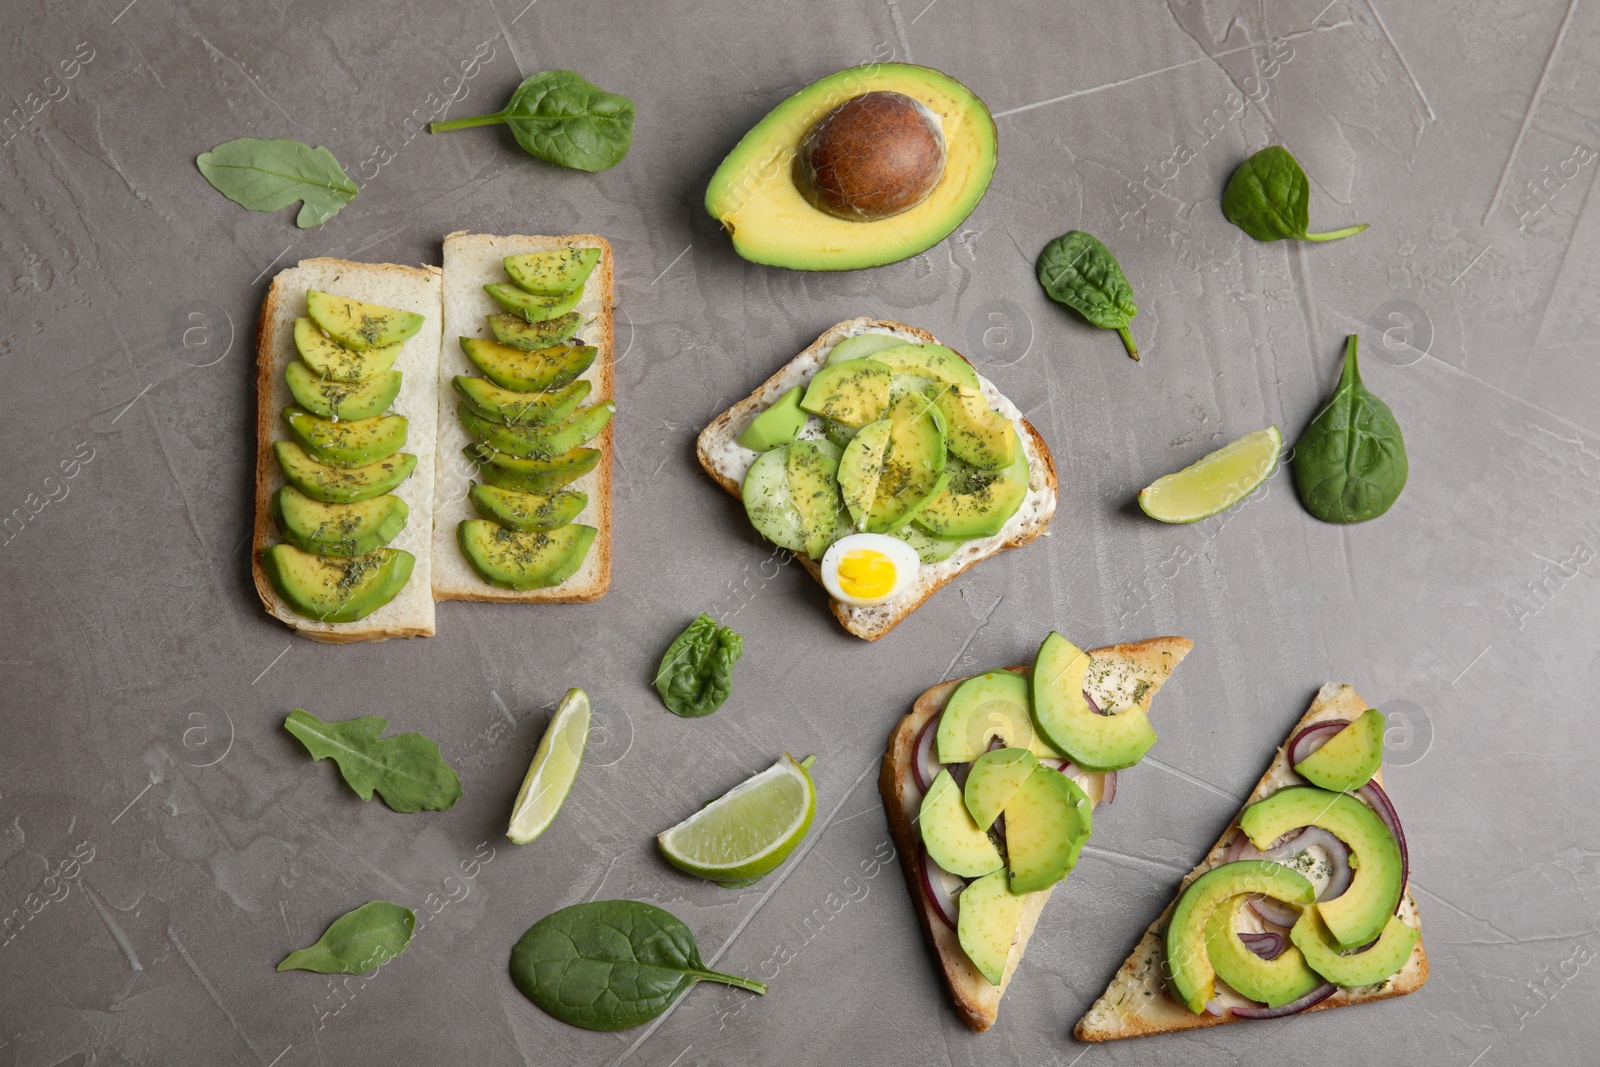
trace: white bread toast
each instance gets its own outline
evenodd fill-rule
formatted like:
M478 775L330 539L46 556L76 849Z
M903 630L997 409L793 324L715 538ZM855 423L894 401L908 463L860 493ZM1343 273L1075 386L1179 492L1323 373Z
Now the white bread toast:
M1177 896L1150 926L1106 990L1077 1023L1074 1033L1079 1040L1095 1042L1196 1029L1240 1021L1257 1022L1225 1012L1220 1017L1203 1012L1196 1015L1170 994L1162 975L1164 955L1161 936ZM1287 744L1306 726L1328 719L1357 719L1368 707L1350 686L1328 683L1320 689L1310 708L1291 731L1246 802L1246 807L1285 785L1300 783L1287 760ZM1396 975L1373 987L1341 989L1306 1011L1317 1011L1403 995L1422 987L1429 974L1429 962L1420 936L1405 967ZM1237 816L1206 856L1181 882L1180 891L1204 872L1223 862L1239 831ZM1408 885L1404 889L1398 913L1401 920L1420 931L1419 911ZM1373 778L1382 786L1382 769Z
M322 642L339 643L434 635L435 614L430 575L437 376L441 333L441 275L440 268L358 263L329 258L305 259L275 276L262 307L257 334L257 458L252 577L266 610L302 635ZM290 438L280 412L293 401L283 371L299 357L293 339L294 320L306 314L306 290L315 289L425 316L422 328L402 345L393 367L402 373L402 388L388 411L408 419L406 451L417 456L415 471L393 492L410 507L407 524L390 546L413 554L416 563L407 584L395 598L363 619L347 623L325 623L296 614L278 594L261 563L261 551L281 539L273 513L272 497L285 482L272 448L274 441Z
M921 564L916 581L896 599L870 607L855 607L830 599L831 610L847 631L870 642L883 637L932 595L969 567L1005 549L1019 547L1046 533L1057 503L1058 476L1050 450L1038 432L1000 391L979 373L982 394L992 407L1013 420L1030 465L1029 490L1023 504L997 536L966 541L955 554L941 563ZM789 390L809 379L825 362L833 347L845 338L865 333L889 333L911 343L938 344L929 332L897 322L863 317L837 323L753 392L715 418L699 435L696 452L703 468L720 486L739 498L744 475L759 454L739 445L737 440L752 420ZM798 552L795 557L820 584L820 562Z
M891 732L878 783L907 884L926 938L941 968L959 1017L972 1031L983 1032L996 1021L1000 1001L1019 964L1051 890L1026 895L1018 935L999 986L992 985L969 960L954 931L940 918L922 887L920 872L921 836L915 825L923 796L913 772L917 739L924 726L943 710L952 692L964 679L955 679L926 690ZM1171 636L1089 650L1091 665L1085 687L1102 707L1129 706L1136 703L1148 712L1151 700L1193 646L1187 638ZM1098 804L1100 792L1092 780L1085 792ZM1013 672L1026 674L1030 667L1010 667Z
M581 568L561 584L549 588L518 591L489 585L472 568L460 550L456 532L461 521L480 518L466 496L478 470L462 453L473 441L456 416L458 397L451 383L454 376L480 373L460 349L459 337L491 337L486 316L502 310L484 291L484 284L509 281L501 261L507 256L571 247L599 248L602 256L586 283L582 299L575 309L586 320L579 337L599 350L594 363L582 376L594 384L585 404L614 399L613 371L614 258L608 241L592 234L559 236L486 235L457 231L444 238L443 343L437 378L437 415L438 439L432 548L433 595L440 600L567 603L594 601L609 589L612 553L611 493L613 428L610 424L588 445L603 452L598 465L567 487L588 494L589 503L575 521L599 530Z

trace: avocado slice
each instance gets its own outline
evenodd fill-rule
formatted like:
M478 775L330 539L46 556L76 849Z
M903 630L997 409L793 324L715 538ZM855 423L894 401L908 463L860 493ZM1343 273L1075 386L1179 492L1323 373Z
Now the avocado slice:
M1323 977L1310 968L1302 952L1292 944L1285 945L1281 953L1270 961L1259 956L1241 941L1237 932L1237 917L1239 910L1249 899L1249 895L1237 895L1226 900L1214 908L1205 928L1205 949L1216 975L1244 997L1276 1007L1298 1000L1322 984ZM1302 920L1316 911L1313 904L1302 911Z
M582 316L576 312L570 312L535 322L530 322L518 314L499 312L487 316L488 325L498 343L528 351L533 351L569 342L582 327Z
M849 529L838 481L839 450L826 440L798 440L790 443L786 450L786 472L791 502L799 516L806 555L819 561L830 545Z
M453 387L471 410L482 418L509 426L517 426L552 423L565 418L589 395L593 387L589 380L580 379L557 388L535 393L522 393L502 388L486 379L457 374L452 381Z
M885 365L870 359L856 359L825 366L813 376L800 403L805 411L857 428L880 418L889 406L892 371Z
M282 416L292 436L314 457L323 463L346 468L362 467L381 461L406 445L408 425L406 417L395 415L367 418L348 421L324 419L292 405L283 409Z
M288 365L285 375L291 394L299 406L322 418L345 420L360 420L380 415L390 407L401 389L403 376L399 371L385 371L357 382L343 382L320 376L304 362L296 360Z
M1005 871L1000 870L978 879L960 893L957 919L957 936L963 951L988 981L996 987L1002 983L1021 920L1024 900L1008 888Z
M705 198L706 211L728 231L738 254L754 262L802 270L846 270L891 263L914 255L941 241L968 216L986 191L995 167L997 138L994 123L982 101L958 81L930 68L901 63L876 63L844 70L816 82L788 98L752 128L722 162L709 183ZM798 155L801 144L817 121L845 100L875 91L899 92L928 107L940 118L944 133L946 163L940 182L920 204L890 218L864 222L838 218L818 209L798 190L789 161Z
M892 425L888 419L866 424L843 447L839 467L838 476L843 500L852 519L858 527L865 529L877 494L877 487L883 471L883 460L888 448Z
M1011 893L1020 895L1050 888L1069 874L1092 830L1092 802L1072 778L1051 768L1037 765L1005 807L1007 851Z
M547 530L566 525L574 520L587 505L588 495L582 492L562 490L549 494L536 494L473 483L468 492L469 501L481 517L514 530L523 531Z
M354 503L389 493L408 478L417 465L417 456L407 453L399 453L363 467L346 468L321 463L294 441L280 440L273 443L274 453L287 482L312 499L330 503Z
M945 422L949 449L953 455L975 467L983 469L998 469L1010 466L1021 450L1019 437L1012 420L991 408L978 391L942 383L934 387L937 404Z
M306 296L307 314L313 323L344 347L357 351L385 348L401 344L416 334L425 322L423 315L364 302L315 290L308 290Z
M514 284L527 293L543 296L560 296L582 288L599 261L602 252L597 248L566 248L547 251L508 256L503 259L504 268Z
M758 452L763 452L792 441L807 422L808 414L800 408L800 402L805 392L805 386L795 386L764 410L758 413L737 439L739 446Z
M869 332L846 338L838 342L830 351L825 364L832 364L852 359L870 357L873 353L902 346L906 343L902 339L891 334Z
M1004 861L994 843L972 818L963 801L962 792L948 770L941 770L922 799L918 819L924 845L934 862L951 873L964 878L975 878L1004 868Z
M800 515L793 502L789 486L787 457L788 445L764 451L750 466L741 485L741 498L750 522L757 532L777 546L799 553L805 551L805 540Z
M914 524L935 537L957 539L973 539L998 535L1027 498L1029 470L1026 454L1020 448L1011 466L1001 471L980 470L954 458L949 460L946 468L949 478L942 492L918 511L913 520Z
M274 510L285 539L304 552L349 558L366 554L386 545L396 537L407 523L409 508L402 498L387 494L354 503L330 503L317 500L301 492L292 485L284 485L274 495Z
M1196 878L1181 893L1168 920L1164 943L1169 985L1176 997L1198 1016L1214 995L1216 973L1206 947L1206 931L1212 912L1230 898L1243 894L1260 893L1304 908L1316 899L1312 883L1292 868L1266 860L1241 860L1216 866Z
M480 417L464 404L458 407L458 417L466 430L493 449L515 457L547 459L586 444L601 432L611 420L615 406L610 400L575 411L563 421L537 426L508 426Z
M981 388L977 373L967 361L954 351L942 345L918 343L902 343L895 346L875 352L872 358L887 365L896 373L921 377L933 382L959 387L977 394Z
M894 531L889 534L906 542L916 550L922 563L937 563L949 558L959 549L964 542L959 540L948 540L934 537L915 525L909 524Z
M300 317L295 320L293 336L297 351L303 361L320 376L341 382L354 383L377 376L389 371L399 354L399 346L358 351L346 347L329 337L308 318Z
M1089 663L1088 655L1054 631L1048 635L1037 654L1030 680L1034 719L1039 732L1080 767L1095 772L1119 770L1136 764L1157 738L1143 707L1136 705L1108 714L1098 714L1090 707L1083 689Z
M1037 757L1025 748L1002 748L986 751L973 762L963 789L963 800L978 827L986 832L1039 763Z
M1354 953L1346 954L1326 926L1320 914L1320 905L1313 905L1304 909L1290 932L1290 940L1304 955L1305 961L1326 980L1340 986L1354 988L1378 984L1405 968L1420 936L1419 932L1393 915L1389 916L1377 941L1370 946Z
M458 527L458 543L470 566L489 584L504 588L526 590L552 587L568 579L582 567L598 531L594 527L573 523L556 529L525 532L508 529L489 520L464 520Z
M413 570L415 559L408 551L386 548L351 558L318 555L306 552L290 544L278 544L263 550L261 557L264 569L278 593L296 613L315 620L330 623L356 622L390 602L405 586Z
M1282 789L1245 809L1238 823L1258 849L1265 849L1290 830L1313 825L1327 830L1351 848L1353 873L1350 884L1340 896L1319 903L1320 916L1338 944L1346 948L1362 946L1380 934L1398 906L1403 889L1401 856L1398 844L1381 819L1370 807L1349 795L1309 786L1295 786Z
M1029 711L1028 679L1019 674L1003 670L989 672L966 679L951 693L935 735L935 747L939 761L946 764L971 762L979 758L988 748L990 740L998 738L1005 747L1026 748L1038 756L1060 757L1061 753L1036 732Z
M460 337L459 343L463 352L478 369L499 387L516 392L531 392L544 390L565 384L579 377L593 364L598 352L597 348L590 346L557 345L537 350L526 350L481 338Z
M889 532L909 522L923 506L938 496L948 484L946 438L941 420L933 403L920 393L909 393L894 402L889 411L890 432L872 505L864 526L868 532Z
M493 487L538 494L550 494L576 480L597 466L602 455L598 449L576 447L568 452L545 459L515 457L480 446L468 446L463 452L469 460L477 464L480 476Z
M494 301L507 311L520 316L531 323L551 319L572 311L582 299L582 288L559 296L537 296L526 292L512 285L501 283L491 283L484 286L485 290Z
M1369 709L1355 720L1336 733L1307 758L1294 766L1294 770L1313 784L1337 792L1352 792L1366 784L1381 765L1386 724L1384 715L1376 709Z

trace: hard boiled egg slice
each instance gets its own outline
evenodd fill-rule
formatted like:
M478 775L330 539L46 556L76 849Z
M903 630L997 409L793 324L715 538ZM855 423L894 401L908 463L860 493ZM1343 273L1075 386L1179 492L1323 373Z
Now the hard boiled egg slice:
M915 581L920 563L917 552L909 544L895 537L874 533L857 533L842 538L827 549L821 564L823 584L833 598L849 605L863 607L881 604L902 594Z

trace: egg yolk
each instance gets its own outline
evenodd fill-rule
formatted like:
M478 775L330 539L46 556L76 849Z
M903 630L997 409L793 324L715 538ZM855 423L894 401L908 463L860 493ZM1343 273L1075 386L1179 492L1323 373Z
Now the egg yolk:
M872 599L886 596L893 588L897 575L895 564L884 554L871 550L857 550L845 554L840 560L838 566L838 578L841 589L850 596L862 599Z

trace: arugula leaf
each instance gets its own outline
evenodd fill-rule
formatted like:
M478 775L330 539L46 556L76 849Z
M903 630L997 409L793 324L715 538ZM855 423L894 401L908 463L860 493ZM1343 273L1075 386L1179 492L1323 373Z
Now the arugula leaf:
M520 146L530 154L558 165L590 172L604 171L622 160L631 146L635 109L630 99L604 91L571 70L553 70L536 73L522 82L512 95L506 109L493 114L430 123L430 133L501 123L508 125Z
M370 716L326 723L304 710L295 709L285 720L285 728L297 738L315 759L333 758L348 785L364 800L370 800L375 790L393 811L448 810L462 794L458 774L442 759L438 744L419 733L405 733L379 740L378 735L389 725L385 718Z
M1363 522L1384 514L1398 498L1408 478L1408 460L1400 427L1389 407L1361 384L1357 360L1357 335L1348 336L1345 363L1335 392L1303 433L1295 447L1291 468L1299 497L1309 513L1330 523Z
M659 666L654 685L669 710L682 717L703 717L717 711L731 693L733 667L742 654L742 637L729 627L721 626L708 614L700 614L668 648Z
M1231 176L1222 198L1222 209L1226 218L1258 241L1272 241L1286 239L1316 241L1334 240L1360 233L1368 227L1365 223L1326 233L1308 233L1309 182L1302 168L1288 150L1280 146L1268 146L1245 160Z
M1037 265L1037 276L1041 285L1052 299L1076 311L1094 326L1118 331L1130 358L1139 361L1139 352L1128 327L1138 312L1131 288L1116 258L1099 239L1084 231L1074 230L1052 240L1041 252Z
M693 933L679 919L657 907L628 899L582 903L555 912L531 926L511 950L510 973L515 985L537 1006L562 1022L592 1030L613 1031L640 1025L658 1016L698 981L716 981L764 995L768 987L762 982L710 970L702 962Z
M400 955L408 945L415 929L415 915L410 909L387 901L372 901L335 919L314 945L290 953L276 968L280 972L291 969L302 969L325 974L364 974Z
M329 149L319 146L314 148L296 140L239 138L219 145L196 158L197 167L210 184L229 199L252 211L275 212L297 201L303 202L295 222L300 229L320 226L356 197L360 187L350 178Z

